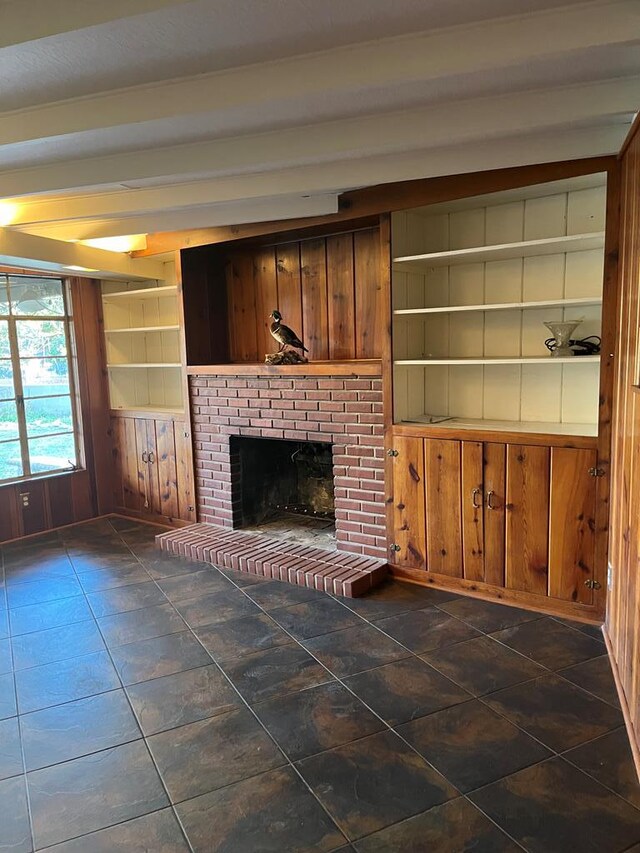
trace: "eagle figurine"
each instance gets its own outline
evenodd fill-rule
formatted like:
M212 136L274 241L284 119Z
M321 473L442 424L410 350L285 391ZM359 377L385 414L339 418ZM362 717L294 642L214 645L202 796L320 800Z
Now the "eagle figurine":
M300 349L304 352L309 352L293 330L289 327L281 323L282 317L279 311L275 310L269 316L274 320L270 325L270 335L280 344L279 353L288 346Z

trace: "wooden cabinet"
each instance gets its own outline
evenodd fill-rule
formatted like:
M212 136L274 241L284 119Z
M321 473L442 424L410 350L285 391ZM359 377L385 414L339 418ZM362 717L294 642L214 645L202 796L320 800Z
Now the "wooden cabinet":
M115 492L114 503L117 510L147 518L170 522L178 520L195 521L195 501L191 471L191 446L188 431L183 421L170 419L114 416L111 421L111 429L114 446L115 476Z
M389 451L393 467L393 494L390 498L389 528L391 563L400 570L425 572L432 580L493 593L502 588L501 598L541 605L546 600L551 610L556 602L592 606L594 589L603 582L595 565L596 543L595 519L597 471L595 449L415 437L394 435ZM556 608L567 612L565 605Z

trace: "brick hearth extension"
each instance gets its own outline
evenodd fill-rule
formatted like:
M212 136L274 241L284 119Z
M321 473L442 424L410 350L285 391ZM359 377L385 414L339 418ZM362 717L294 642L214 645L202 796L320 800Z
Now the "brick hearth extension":
M157 535L156 542L160 548L174 554L255 575L292 583L343 596L354 597L364 594L384 580L388 570L385 561L337 551L329 551L291 542L282 547L282 542L262 535L240 531L209 524L197 524Z
M238 526L240 513L239 490L234 488L240 467L230 448L230 436L244 436L330 442L333 447L336 540L340 550L386 560L382 402L381 379L368 376L311 376L197 375L190 379L190 396L194 442L198 520L227 527Z

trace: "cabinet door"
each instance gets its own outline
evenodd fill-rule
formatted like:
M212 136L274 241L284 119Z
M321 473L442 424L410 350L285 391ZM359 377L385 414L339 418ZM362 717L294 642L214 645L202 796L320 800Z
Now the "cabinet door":
M593 590L585 585L585 581L594 580L595 539L596 479L589 474L589 469L596 467L596 450L568 448L551 448L550 524L549 571L549 596L590 605L593 601Z
M179 516L182 520L196 522L194 479L193 474L193 454L190 434L187 423L174 421L174 429L177 475L177 486L179 510Z
M508 445L507 451L506 498L506 588L546 595L548 590L549 483L550 448L539 446Z
M462 528L464 577L468 580L483 581L485 576L484 492L483 473L483 444L479 442L462 441Z
M133 418L121 417L113 417L111 423L112 436L114 444L115 474L116 478L114 500L115 506L127 510L138 511L142 509L144 491L141 487L140 477L141 469L140 456L137 450L136 431L136 423Z
M484 526L484 582L498 586L504 586L505 578L505 509L506 445L497 443L484 443L483 448L483 479L485 499Z
M155 436L156 450L155 463L159 485L159 496L160 514L169 518L176 519L180 517L178 497L176 449L174 431L174 422L169 420L157 420L155 424ZM176 424L177 428L181 424Z
M453 440L425 439L425 471L427 534L427 564L429 571L456 577L462 577L461 463L461 442Z
M163 511L160 486L158 458L158 450L156 438L156 422L152 420L146 420L146 457L147 461L144 465L146 469L145 475L146 479L146 492L148 505L147 511L153 514L162 515Z
M416 438L407 438L396 436L393 441L393 451L398 454L392 457L392 479L393 495L388 499L392 506L391 517L392 541L391 562L400 567L422 569L426 568L425 553L425 508L423 440Z

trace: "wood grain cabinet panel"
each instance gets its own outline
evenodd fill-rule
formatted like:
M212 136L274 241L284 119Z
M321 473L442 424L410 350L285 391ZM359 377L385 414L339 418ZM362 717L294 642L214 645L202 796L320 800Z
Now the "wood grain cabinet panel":
M485 500L484 525L484 581L495 586L504 587L505 575L505 546L506 484L506 444L488 442L483 444L483 480Z
M429 439L425 441L425 473L427 532L427 564L429 571L456 577L462 577L462 529L461 506L461 442L449 440Z
M464 441L462 445L462 522L464 579L483 582L499 586L504 585L505 531L505 466L506 446L501 444Z
M387 500L392 506L390 514L392 539L391 544L390 561L399 567L419 569L426 569L426 535L425 512L424 461L424 448L422 439L395 437L393 444L392 451L398 455L392 456L392 483L393 493Z
M596 468L597 455L595 450L551 448L549 559L549 596L589 604L593 603L593 589L584 583L594 581L595 543L596 478L590 475L589 470Z

